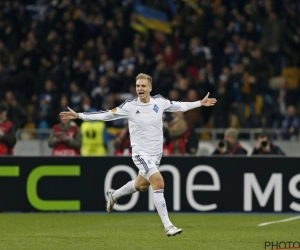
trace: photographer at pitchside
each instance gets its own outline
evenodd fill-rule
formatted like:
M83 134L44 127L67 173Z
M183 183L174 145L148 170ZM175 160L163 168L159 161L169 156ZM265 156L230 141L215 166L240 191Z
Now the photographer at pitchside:
M259 134L257 145L254 149L252 153L252 155L285 155L285 154L278 146L274 145L272 141L269 136L265 134L261 134L260 136Z
M212 155L247 155L247 152L238 141L238 132L237 130L233 128L230 128L226 130L224 134L224 139L217 142L217 147L213 153Z

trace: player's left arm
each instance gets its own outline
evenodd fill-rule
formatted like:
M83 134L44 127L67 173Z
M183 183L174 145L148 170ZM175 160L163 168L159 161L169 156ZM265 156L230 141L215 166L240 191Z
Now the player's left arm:
M60 112L60 114L59 114L61 118L66 120L67 119L73 120L74 119L79 119L91 121L94 120L106 121L110 121L124 118L128 118L129 111L127 106L125 105L126 101L125 103L114 109L105 111L91 112L76 113L76 112L68 107L69 111L65 112Z
M210 95L209 91L206 96L201 100L193 102L182 102L168 101L167 106L165 109L166 112L179 112L177 111L185 112L189 110L203 106L204 107L208 107L213 106L216 104L217 100L214 98L209 98L209 93Z

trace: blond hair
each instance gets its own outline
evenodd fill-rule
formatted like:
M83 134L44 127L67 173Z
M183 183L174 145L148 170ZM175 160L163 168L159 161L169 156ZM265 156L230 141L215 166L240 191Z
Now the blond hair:
M140 79L145 79L148 80L152 85L152 77L151 76L144 73L141 73L136 76L136 81Z

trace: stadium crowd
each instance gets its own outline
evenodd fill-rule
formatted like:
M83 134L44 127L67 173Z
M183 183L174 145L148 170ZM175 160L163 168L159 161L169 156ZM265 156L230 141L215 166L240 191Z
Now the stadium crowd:
M174 1L176 9L171 11L166 1L137 1L167 13L172 27L171 35L156 30L140 29L134 11L134 1L104 0L87 0L35 1L5 0L0 2L0 98L8 107L8 117L15 123L16 127L52 128L57 122L57 114L68 105L76 111L107 110L119 105L125 100L135 97L135 77L140 71L153 76L153 95L160 94L172 100L181 101L195 101L200 99L208 92L219 100L214 109L197 109L189 111L186 117L187 121L195 127L222 128L234 127L239 128L254 128L261 127L286 129L285 139L298 138L300 126L299 112L300 96L299 90L300 72L300 29L299 2L290 0L280 1L262 0L240 1L215 1L211 0L195 1L200 9L192 8L182 1ZM124 127L122 120L107 124L113 127Z

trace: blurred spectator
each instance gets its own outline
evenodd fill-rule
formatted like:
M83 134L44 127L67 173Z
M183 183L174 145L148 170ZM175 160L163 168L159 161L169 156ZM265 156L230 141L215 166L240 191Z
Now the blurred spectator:
M16 142L15 131L15 127L12 121L8 120L7 115L7 109L6 105L2 104L0 104L0 155L13 155L13 148Z
M282 110L283 105L294 105L299 113L300 94L299 96L300 36L299 22L300 16L296 14L300 7L298 1L211 1L198 1L194 10L182 1L176 1L177 13L170 12L164 1L141 1L141 3L167 12L173 31L169 34L137 25L134 13L136 1L92 1L65 1L43 2L45 8L43 14L27 9L28 1L0 1L0 99L7 90L18 91L17 98L21 107L26 107L44 94L51 97L49 104L55 110L59 109L58 104L61 95L68 94L70 106L77 111L81 108L83 96L89 96L92 106L102 109L112 108L128 94L132 94L133 77L138 72L144 72L153 75L153 88L152 95L159 94L167 97L172 89L177 89L180 95L178 101L187 100L189 90L195 89L200 97L209 91L213 97L217 92L223 103L214 109L201 110L201 121L195 123L196 127L211 126L226 128L234 116L239 116L238 127L280 127L285 114ZM269 85L275 77L282 74L290 84L285 90ZM105 94L99 94L99 76L105 83ZM114 126L119 123L110 122L108 126ZM205 10L202 14L196 10ZM215 117L210 113L215 111ZM34 1L29 2L34 5Z
M215 86L210 81L208 77L208 72L205 70L200 70L198 76L198 78L194 81L195 87L197 91L198 96L203 97L201 96L205 96L209 91L210 95L215 95ZM213 109L207 110L209 109L201 109L203 124L209 124ZM191 90L189 90L187 96L187 100L192 100L196 101L195 98L198 98L197 100L199 100L199 98L194 94L192 99L190 95L191 94ZM199 127L199 125L196 126Z
M26 121L26 111L19 103L16 98L14 93L11 91L7 91L5 95L5 100L7 108L7 115L8 119L12 121L15 126L15 129L21 128L25 125Z
M102 54L100 58L100 64L98 70L100 76L105 75L107 71L107 69L108 69L115 63L111 60L110 60L107 54Z
M42 95L48 96L47 97L51 103L54 109L57 108L58 103L59 101L59 97L60 97L58 92L57 89L56 83L51 79L47 79L45 82L44 86L44 90L42 91Z
M55 156L75 156L80 155L80 149L82 141L82 136L79 128L73 121L69 120L64 120L60 119L60 123L54 125L51 131L50 136L48 140L48 145L53 149L52 151L52 155ZM66 109L62 110L66 112Z
M187 94L189 90L190 84L190 83L189 79L181 76L180 75L177 79L177 82L175 86L178 91L180 95L180 99L183 100L187 98Z
M81 108L83 98L86 94L80 87L78 83L74 81L70 83L70 95L69 100L70 98L70 104L72 108L75 112L77 112L81 111L82 106Z
M213 60L212 60L214 67L214 71L218 74L220 71L222 67L222 60L220 60L224 55L224 50L226 34L226 30L224 20L221 19L217 17L213 20L213 28L209 30L208 34L207 35L208 40L208 44L212 52L212 56Z
M203 117L202 112L203 114L203 109L193 109L186 112L186 118L189 123L193 126L198 127L200 127L203 121ZM189 102L194 102L200 100L197 90L193 89L191 89L187 92L187 96L186 101ZM205 121L208 122L208 120Z
M169 69L173 67L175 65L177 58L177 56L173 49L171 45L167 45L164 50L162 57L166 64Z
M185 134L187 130L187 123L184 116L184 113L180 112L173 112L172 114L172 118L173 118L168 125L168 130L170 138L170 142L168 143L168 147L169 155L184 155L187 153L186 142L186 136Z
M168 99L174 101L180 101L180 95L177 89L171 89L169 92Z
M287 114L284 119L282 123L282 129L286 130L285 131L285 134L283 135L284 139L297 140L299 139L300 120L296 110L296 107L292 105L289 105L287 109Z
M114 148L115 150L114 155L121 156L131 155L131 151L130 136L128 126L127 126L116 134L116 137L114 141Z
M237 130L233 128L230 128L226 130L224 134L224 140L221 140L217 142L217 147L213 153L213 155L247 155L247 152L238 141L238 132Z
M168 95L168 92L170 88L171 88L173 84L173 79L172 72L170 69L169 70L165 61L161 60L160 55L159 55L157 59L158 59L156 67L153 73L153 84L152 82L153 88L152 95L158 94L159 93L164 96Z
M136 59L134 56L131 48L125 48L123 54L124 52L124 57L120 62L118 69L118 73L122 73L129 67L135 67Z
M279 84L279 88L273 92L275 103L273 107L274 111L274 118L273 127L278 128L282 125L282 122L286 115L287 111L287 107L290 105L295 105L296 103L296 99L297 93L294 91L289 90L287 87L287 81L284 79L282 79Z
M89 112L93 107L91 102L91 98L87 95L83 95L81 103L81 111L84 112Z
M285 154L278 146L274 145L272 141L269 136L265 134L261 134L260 136L259 134L257 145L254 149L252 153L252 155L285 155Z
M135 82L134 66L131 65L127 67L123 74L121 74L121 79L120 81L121 85L118 89L118 92L123 93L129 93L130 91L130 85Z
M37 102L35 106L33 115L33 119L36 125L36 128L41 129L46 129L50 128L54 125L56 116L55 111L52 104L50 95L44 94L42 94Z
M169 123L168 126L168 130L169 142L166 143L166 149L168 150L168 154L171 155L177 155L196 154L198 147L198 142L197 135L194 130L192 126L187 122L185 118L185 114L181 112L174 112L170 115L172 115L172 119Z
M66 94L63 94L60 98L60 99L57 111L56 110L56 114L60 113L62 109L63 110L67 108L68 106L69 108L69 102L68 98Z
M240 63L235 65L232 72L231 81L232 81L235 100L235 106L237 110L237 113L241 123L242 127L248 128L252 127L256 127L257 123L257 119L255 107L255 92L254 94L255 83L256 83L254 78L249 76L248 72L244 71L244 65ZM249 106L250 116L251 121L250 122L247 116L246 117L245 108L246 106Z
M219 86L218 86L216 98L218 101L213 111L214 113L214 124L215 128L222 128L229 127L229 116L231 107L233 100L233 94L230 90L229 86L226 84L228 80L228 76L222 75L220 77Z
M94 102L94 106L98 108L99 109L103 109L103 103L107 103L107 101L108 95L110 90L108 84L108 78L105 76L101 76L99 79L99 85L92 89L91 96L93 98Z
M209 47L204 46L201 44L201 40L197 37L193 37L190 41L188 55L187 53L187 58L186 60L188 73L194 78L198 78L198 70L205 67L207 63L207 62L211 60L211 52L209 48Z
M280 53L280 51L283 47L283 27L281 23L278 19L277 15L275 12L271 12L263 27L260 45L262 49L267 55L269 59L269 63L273 66L273 70L275 75L280 75L281 71L282 63L282 57Z
M84 156L103 156L107 155L107 142L108 134L107 134L105 122L101 121L83 121L81 124L80 129L82 134L82 138L81 153ZM96 110L94 109L90 109L89 112L96 112Z

